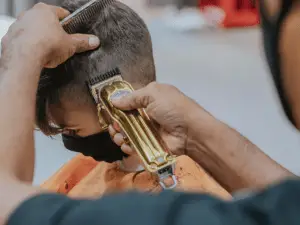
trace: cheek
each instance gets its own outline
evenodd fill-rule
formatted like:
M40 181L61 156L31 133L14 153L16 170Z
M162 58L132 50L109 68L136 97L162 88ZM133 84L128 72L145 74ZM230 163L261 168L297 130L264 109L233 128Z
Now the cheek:
M279 50L281 57L281 69L284 88L285 93L291 106L292 112L296 122L299 127L300 123L300 45L298 44L300 39L300 8L298 3L293 9L285 21L282 26L280 42L279 46Z
M78 131L78 135L84 137L99 133L100 132L102 131L99 123L97 115L91 114L87 115L82 119L82 121L81 128L79 132Z

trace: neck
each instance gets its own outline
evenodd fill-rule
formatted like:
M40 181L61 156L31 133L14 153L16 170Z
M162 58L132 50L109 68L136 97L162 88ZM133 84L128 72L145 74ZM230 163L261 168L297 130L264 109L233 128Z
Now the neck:
M138 155L135 154L123 159L121 162L120 166L123 171L130 172L135 172L139 171L144 170L144 168L140 159L138 156Z

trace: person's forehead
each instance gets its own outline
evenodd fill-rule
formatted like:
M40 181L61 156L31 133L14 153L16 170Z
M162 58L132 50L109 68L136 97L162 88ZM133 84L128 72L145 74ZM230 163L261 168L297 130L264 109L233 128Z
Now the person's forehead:
M70 103L63 103L59 105L53 105L49 106L49 111L51 118L57 125L70 127L71 126L76 126L88 117L93 115L95 111L93 110L91 106L82 106Z

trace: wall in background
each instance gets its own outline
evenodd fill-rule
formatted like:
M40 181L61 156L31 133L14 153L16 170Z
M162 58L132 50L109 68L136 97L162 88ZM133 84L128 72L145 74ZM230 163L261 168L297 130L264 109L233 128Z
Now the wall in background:
M139 13L141 17L147 21L148 21L160 15L162 10L160 7L155 7L157 6L161 6L170 3L176 0L118 0L126 4L132 8ZM0 0L0 15L4 15L16 17L23 11L30 8L31 7L38 2L42 2L50 4L58 4L63 0Z
M42 1L36 0L0 0L0 14L2 14L15 17L17 16L23 11L30 8L31 7L36 3L40 2L44 2L50 4L56 4L56 3L61 0L40 0Z

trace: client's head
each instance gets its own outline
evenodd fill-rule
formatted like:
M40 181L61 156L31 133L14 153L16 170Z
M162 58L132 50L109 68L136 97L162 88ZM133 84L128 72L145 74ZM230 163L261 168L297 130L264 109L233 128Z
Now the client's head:
M54 135L62 132L70 137L72 136L83 140L82 137L90 138L90 144L93 135L98 134L100 130L100 126L98 122L96 107L85 83L89 77L94 77L107 72L117 67L119 68L124 79L132 84L135 89L142 87L155 80L155 69L152 50L152 45L150 35L146 26L142 19L131 9L118 1L114 1L101 11L93 20L89 21L77 31L77 32L95 34L100 38L101 44L100 48L96 51L79 54L73 57L63 64L54 69L47 69L42 72L39 84L37 96L36 115L36 122L39 129L47 135ZM87 0L64 0L62 6L72 12L89 1Z

